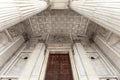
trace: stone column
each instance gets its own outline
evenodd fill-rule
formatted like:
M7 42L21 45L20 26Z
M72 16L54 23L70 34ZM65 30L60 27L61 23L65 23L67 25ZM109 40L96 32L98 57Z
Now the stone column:
M42 71L45 58L45 47L44 45L41 49L41 51L36 63L32 73L31 76L30 80L38 80L40 76L40 74L43 74L41 73ZM47 63L46 62L46 64L47 64Z
M98 75L96 74L94 69L90 61L87 56L85 51L82 45L80 44L82 43L75 43L74 48L74 52L75 56L73 57L75 57L75 61L79 76L80 76L80 80L84 80L82 79L87 80L98 80L100 79L96 76Z
M0 0L0 31L2 31L9 27L10 27L30 17L44 10L48 7L47 2L44 0Z
M72 0L70 4L71 9L72 9L77 12L84 16L89 18L91 20L95 22L105 28L119 35L120 37L120 14L119 16L120 12L119 13L120 9L120 5L119 7L120 3L120 0Z
M23 68L23 72L19 79L20 80L30 80L31 77L32 79L33 80L35 79L38 80L38 76L41 70L42 63L44 58L44 54L45 46L43 43L38 43L35 48L28 60L27 65L26 63L24 70Z
M74 56L72 50L69 50L69 55L71 64L73 76L74 80L80 80L79 76L78 75L78 74L75 63L74 58Z

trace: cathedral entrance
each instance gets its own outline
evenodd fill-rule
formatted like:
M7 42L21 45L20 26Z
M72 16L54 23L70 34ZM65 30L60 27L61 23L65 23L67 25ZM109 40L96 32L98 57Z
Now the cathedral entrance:
M46 80L73 80L72 72L71 67L69 56L69 54L50 54L48 61L46 74L45 79Z

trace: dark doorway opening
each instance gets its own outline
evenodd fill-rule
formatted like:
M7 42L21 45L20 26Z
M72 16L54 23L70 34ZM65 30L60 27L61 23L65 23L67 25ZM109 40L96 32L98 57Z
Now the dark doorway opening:
M45 80L73 80L72 72L71 67L69 56L69 54L50 54L48 61L46 75L45 76Z

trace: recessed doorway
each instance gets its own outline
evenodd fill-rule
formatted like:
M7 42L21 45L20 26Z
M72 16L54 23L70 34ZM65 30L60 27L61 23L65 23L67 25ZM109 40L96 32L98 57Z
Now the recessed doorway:
M45 80L73 80L72 71L70 61L69 54L50 54L48 60L47 69L45 77Z

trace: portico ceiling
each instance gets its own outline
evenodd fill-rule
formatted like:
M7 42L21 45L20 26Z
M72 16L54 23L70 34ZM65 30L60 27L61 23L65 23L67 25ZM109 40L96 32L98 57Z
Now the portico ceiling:
M69 40L71 36L73 39L77 37L77 36L84 35L85 35L86 30L88 25L89 20L86 18L75 12L71 10L46 10L42 12L34 16L33 16L25 21L24 23L28 25L25 26L29 27L26 29L29 29L28 35L29 33L31 36L32 37L38 37L38 36L40 37L41 36L43 40L49 35L49 39L50 41L53 40L52 41L55 39L50 39L51 38L55 38L57 41L57 38L59 42L60 41L63 40L62 41L65 39L62 39L61 38L64 38L68 36L67 40L68 38ZM62 40L60 40L59 41L58 36L60 39ZM55 37L56 35L57 37Z

